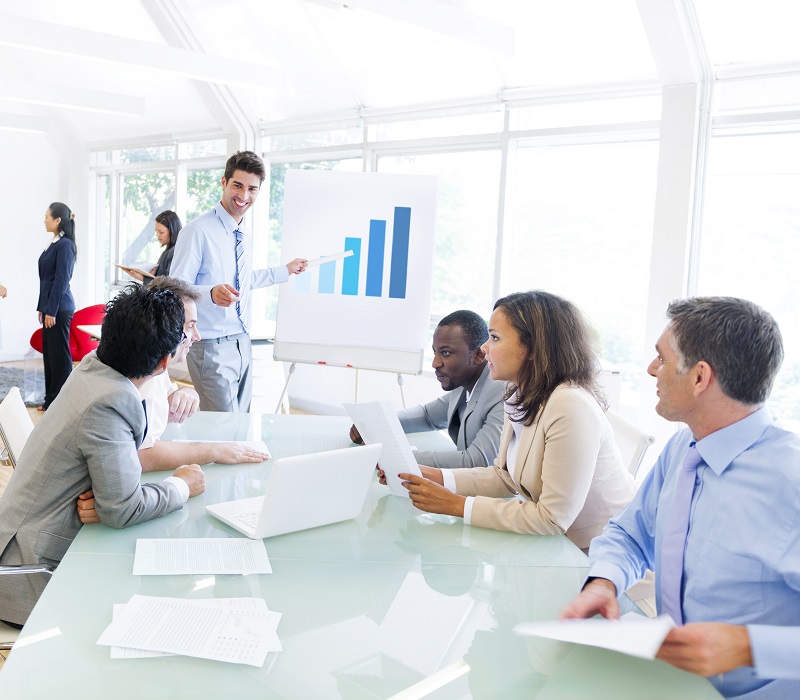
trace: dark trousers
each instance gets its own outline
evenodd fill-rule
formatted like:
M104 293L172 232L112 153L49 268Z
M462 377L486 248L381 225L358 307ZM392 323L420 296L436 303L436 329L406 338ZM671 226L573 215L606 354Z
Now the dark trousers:
M43 337L42 341L45 382L45 391L44 408L48 408L60 391L72 370L72 359L69 344L69 332L73 311L57 312L55 325L49 329L43 326Z

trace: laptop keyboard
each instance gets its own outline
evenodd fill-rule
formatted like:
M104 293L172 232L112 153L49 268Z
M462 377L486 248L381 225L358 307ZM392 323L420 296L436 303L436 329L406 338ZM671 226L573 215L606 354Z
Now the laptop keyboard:
M260 511L252 511L254 512L241 513L234 516L236 520L247 526L251 528L255 528L257 524L260 515Z

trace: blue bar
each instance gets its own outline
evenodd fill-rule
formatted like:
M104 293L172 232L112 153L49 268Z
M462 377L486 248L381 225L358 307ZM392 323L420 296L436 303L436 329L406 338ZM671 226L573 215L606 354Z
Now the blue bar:
M366 285L366 296L379 297L382 295L382 288L384 264L386 220L370 220L367 268Z
M295 276L294 277L294 288L296 292L305 293L309 293L311 290L311 273L309 269L300 274Z
M336 261L335 260L320 265L318 293L333 294L334 290L336 267Z
M346 237L344 251L353 251L353 255L343 259L342 295L358 295L358 289L361 249L361 239L353 237Z
M407 207L394 207L394 222L392 238L392 248L390 274L389 293L389 298L406 298L410 225L411 208Z

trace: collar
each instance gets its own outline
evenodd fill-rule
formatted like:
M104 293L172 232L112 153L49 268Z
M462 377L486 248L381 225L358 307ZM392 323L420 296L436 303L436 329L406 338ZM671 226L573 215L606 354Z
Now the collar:
M235 230L245 231L244 223L238 224L222 205L221 201L214 209L213 211L228 234L233 235Z
M759 440L765 431L772 423L772 419L767 409L763 406L745 418L711 434L696 443L697 449L706 464L719 476L737 457L748 449Z

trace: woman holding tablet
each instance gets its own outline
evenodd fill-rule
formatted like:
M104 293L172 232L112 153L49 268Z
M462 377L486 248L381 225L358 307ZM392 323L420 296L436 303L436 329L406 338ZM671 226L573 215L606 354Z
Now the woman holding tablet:
M579 547L585 550L611 517L620 511L636 493L633 478L625 468L604 411L607 405L597 380L598 362L592 348L591 332L578 309L566 300L542 290L511 294L497 301L489 323L489 339L484 346L492 378L509 382L505 403L506 416L496 464L487 468L442 470L421 465L423 478L401 474L415 506L421 510L464 517L466 524L519 533L546 535L566 534Z

